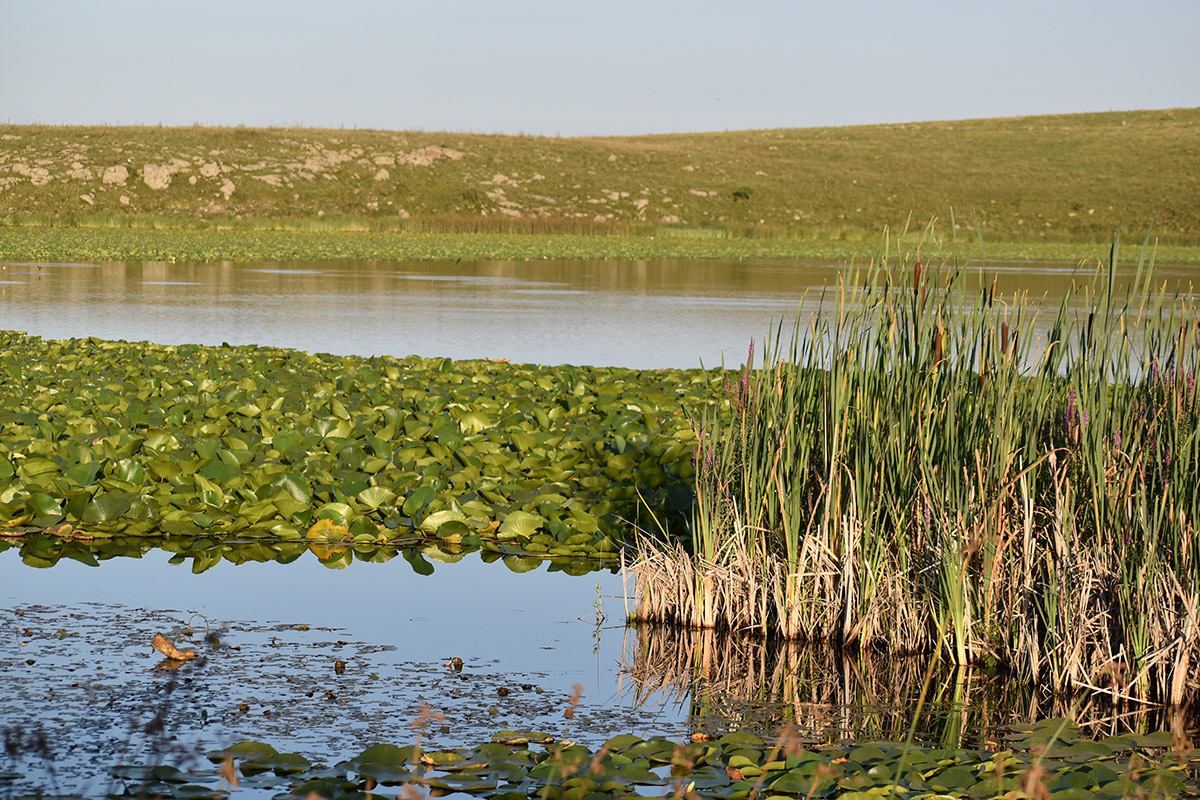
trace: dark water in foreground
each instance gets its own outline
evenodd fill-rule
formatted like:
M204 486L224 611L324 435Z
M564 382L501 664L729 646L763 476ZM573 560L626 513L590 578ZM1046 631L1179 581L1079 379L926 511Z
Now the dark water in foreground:
M921 714L917 713L928 661L839 657L828 652L704 634L626 628L622 577L608 570L575 577L542 569L520 575L471 555L428 576L416 575L401 558L331 570L310 553L290 563L220 563L200 574L149 547L141 558L112 558L93 568L66 558L47 570L28 567L14 548L0 554L0 675L0 729L19 738L44 737L49 755L10 755L0 769L13 771L15 788L102 792L108 767L120 763L166 763L187 767L206 752L243 740L265 741L282 750L332 764L378 742L450 747L479 744L501 730L540 731L595 747L617 734L662 735L679 741L698 731L749 730L768 737L788 723L813 743L860 739L903 740L914 721L916 741L931 746L1001 748L1009 724L1071 714L1094 736L1189 725L1188 719L1028 695L1002 676L935 669ZM173 670L149 644L159 632L200 657ZM576 691L581 696L570 721L563 716Z

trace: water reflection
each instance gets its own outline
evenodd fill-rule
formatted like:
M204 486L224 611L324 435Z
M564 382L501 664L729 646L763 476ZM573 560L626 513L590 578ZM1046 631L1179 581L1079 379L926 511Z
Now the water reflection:
M786 725L794 728L804 742L823 743L847 740L905 741L911 728L916 743L932 747L1004 749L1004 739L1014 724L1055 717L1074 719L1084 734L1097 738L1129 732L1169 731L1194 735L1200 726L1197 709L1174 709L1125 703L1102 694L1069 697L1035 693L1004 673L990 674L983 670L938 666L925 657L890 657L870 652L850 653L792 643L767 644L757 639L653 626L638 626L635 645L622 669L622 679L631 682L634 702L648 708L670 706L686 712L690 727L718 733L747 729L771 738Z
M165 730L171 763L248 738L330 762L351 756L373 742L411 743L419 733L413 726L426 707L443 718L420 733L427 746L446 747L482 743L501 730L547 730L594 746L619 733L638 732L685 736L681 714L648 716L617 692L619 668L625 646L620 577L606 570L581 578L548 568L522 575L474 554L422 576L402 563L383 564L355 558L343 569L332 569L305 546L220 545L215 560L200 540L166 550L132 542L74 543L42 558L51 548L0 544L0 675L0 734L17 729L45 734L52 758L24 760L17 791L52 788L77 791L104 786L105 770L116 762L148 758L146 728L166 702L171 710ZM161 657L149 644L156 632L203 656L173 672L156 670ZM584 696L571 721L562 715L577 684ZM219 634L217 647L204 640L210 630ZM462 658L461 672L448 665Z
M0 278L13 282L0 287L0 326L50 338L95 337L168 343L253 343L343 354L447 356L453 358L506 358L514 362L561 363L648 368L714 366L725 356L736 365L750 337L760 337L776 322L816 310L821 287L834 284L843 266L821 262L712 260L692 261L384 262L5 264ZM983 277L1004 294L1025 290L1033 298L1058 295L1079 269L1075 264L988 263ZM1172 285L1195 279L1195 267L1159 266L1158 278Z

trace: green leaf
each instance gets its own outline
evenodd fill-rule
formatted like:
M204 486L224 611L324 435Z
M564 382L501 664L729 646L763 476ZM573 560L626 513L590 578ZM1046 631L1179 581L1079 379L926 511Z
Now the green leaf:
M396 498L396 494L390 490L384 487L375 486L366 489L358 493L358 500L371 509L376 509L383 505L391 505Z
M425 508L437 495L436 491L432 487L426 486L421 486L414 490L404 503L402 509L404 513L410 517L413 517Z
M209 752L206 756L215 763L219 763L227 758L242 759L251 759L276 755L278 751L269 744L253 741L242 741L223 749Z
M500 538L531 538L545 523L545 519L538 515L522 511L513 511L508 514L498 529L497 534Z
M285 492L295 500L306 505L311 505L313 501L312 492L304 478L298 472L290 471L275 476L270 484Z
M433 513L422 521L418 529L427 534L435 534L441 526L450 521L457 521L466 522L466 517L459 512L449 509L447 509Z
M111 492L98 494L86 507L81 517L83 522L91 524L106 523L113 521L130 510L132 504L130 499L126 494Z

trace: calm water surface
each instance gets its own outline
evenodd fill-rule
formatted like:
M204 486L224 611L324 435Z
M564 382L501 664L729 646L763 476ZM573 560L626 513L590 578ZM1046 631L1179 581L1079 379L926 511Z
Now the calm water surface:
M751 338L759 338L776 323L817 309L822 286L835 284L840 266L820 262L714 261L568 261L460 263L388 262L0 264L0 326L50 338L95 337L168 343L253 343L340 354L450 357L454 359L506 358L514 362L660 368L741 363ZM1077 271L1074 264L988 264L1001 292L1027 291L1034 297L1058 294ZM1198 278L1197 267L1164 267L1158 269L1159 278L1174 284Z

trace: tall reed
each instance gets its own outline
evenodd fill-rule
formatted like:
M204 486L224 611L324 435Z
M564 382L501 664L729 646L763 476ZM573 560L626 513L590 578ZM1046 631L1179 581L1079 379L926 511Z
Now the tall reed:
M1107 265L1063 295L1055 311L1045 312L1021 293L1005 299L976 272L887 258L850 272L822 297L821 309L784 344L779 333L768 339L760 367L754 367L753 346L744 371L729 386L725 409L697 421L696 506L689 543L643 538L636 564L640 620L729 629L901 653L943 649L950 662L1004 664L1028 682L1062 690L1103 691L1122 701L1178 704L1197 696L1195 663L1200 653L1200 567L1196 521L1200 497L1200 438L1195 380L1200 338L1195 299L1152 282L1153 257L1143 257L1129 286L1117 286L1117 241Z

